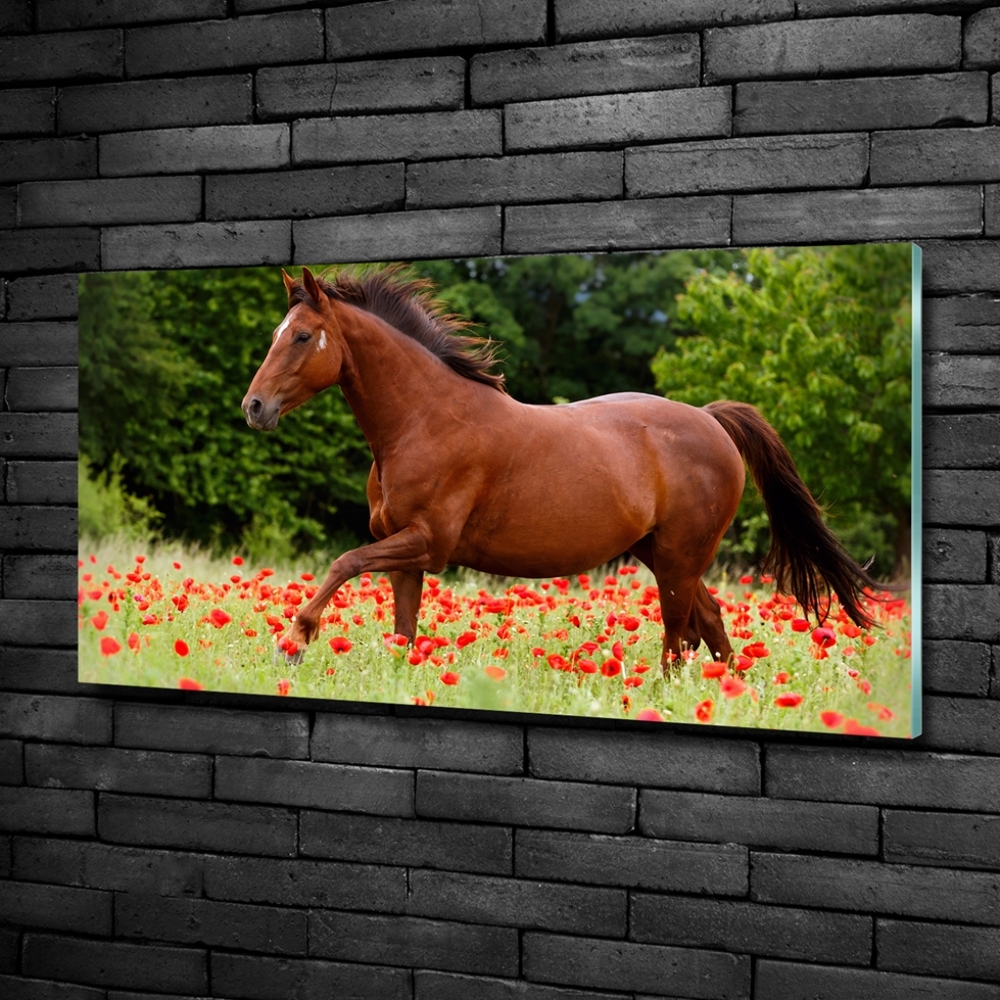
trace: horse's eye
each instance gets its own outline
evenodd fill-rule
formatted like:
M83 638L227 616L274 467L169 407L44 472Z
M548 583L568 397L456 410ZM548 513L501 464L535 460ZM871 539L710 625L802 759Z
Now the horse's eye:
M311 335L306 332L301 332L296 336L295 341L297 343L305 343L311 339Z

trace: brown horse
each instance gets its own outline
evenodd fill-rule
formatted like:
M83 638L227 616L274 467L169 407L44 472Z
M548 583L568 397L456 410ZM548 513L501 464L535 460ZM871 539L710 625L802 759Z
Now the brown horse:
M424 571L441 572L449 563L503 576L541 577L584 572L629 551L651 569L658 584L664 630L663 671L677 654L704 641L712 655L727 660L733 655L718 606L701 579L737 509L745 483L744 458L763 496L771 522L772 546L765 563L779 586L820 618L823 594L835 590L849 616L860 625L872 624L859 602L863 587L877 584L845 553L827 526L777 434L752 406L719 401L700 409L641 392L614 394L566 405L525 405L507 395L488 341L465 335L466 323L443 313L424 282L407 278L397 266L361 277L343 272L331 283L303 269L301 282L283 273L290 306L241 405L250 427L273 431L280 417L331 385L340 385L375 457L367 486L373 542L337 557L314 597L298 613L287 637L301 650L318 636L323 610L344 583L364 571L388 572L395 597L395 632L414 639Z

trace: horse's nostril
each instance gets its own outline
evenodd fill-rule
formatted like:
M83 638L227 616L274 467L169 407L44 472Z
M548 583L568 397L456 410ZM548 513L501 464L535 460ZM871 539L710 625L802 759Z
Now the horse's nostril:
M255 419L259 418L263 408L263 405L261 401L258 397L254 397L249 402L247 408L247 413L250 418Z

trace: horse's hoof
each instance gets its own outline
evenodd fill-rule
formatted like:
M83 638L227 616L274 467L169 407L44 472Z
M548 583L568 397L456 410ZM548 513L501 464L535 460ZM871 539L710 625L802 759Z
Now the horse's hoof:
M290 653L286 650L276 646L273 657L274 666L282 666L286 665L297 666L303 662L304 658L304 650L298 649Z

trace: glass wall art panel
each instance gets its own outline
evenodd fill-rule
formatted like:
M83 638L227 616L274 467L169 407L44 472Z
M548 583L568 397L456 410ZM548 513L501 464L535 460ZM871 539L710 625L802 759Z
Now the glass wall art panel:
M80 456L79 677L84 682L351 701L889 737L912 737L920 732L920 252L908 244L439 260L379 264L87 274L80 277Z

